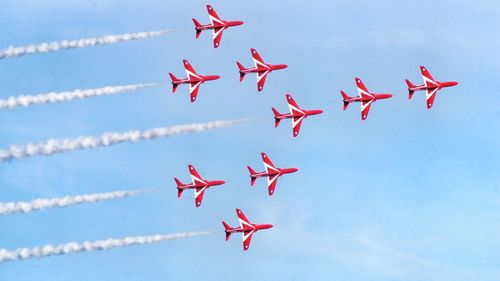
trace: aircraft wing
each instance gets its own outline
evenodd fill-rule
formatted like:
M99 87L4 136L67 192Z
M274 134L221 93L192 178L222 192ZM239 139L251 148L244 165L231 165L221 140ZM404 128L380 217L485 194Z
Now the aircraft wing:
M223 32L225 29L225 27L223 26L221 27L215 27L213 30L213 40L214 48L217 48L220 44L220 42L222 38Z
M206 186L204 187L199 187L195 188L195 203L196 207L199 207L201 205L203 198L204 192L207 187Z
M196 170L192 165L188 165L188 169L190 173L193 184L198 185L206 185L206 183L199 174Z
M273 195L274 193L275 188L278 180L279 174L274 174L276 175L271 175L267 177L268 185L268 192L269 196Z
M198 82L190 82L190 96L191 102L195 102L198 94L199 88L202 82L200 81L196 81Z
M243 234L242 238L243 240L243 250L245 251L249 249L252 236L255 231L256 230L250 230L248 231L244 231Z
M240 209L236 209L236 211L239 223L241 228L246 231L254 230L254 228L250 221L248 220L244 214Z
M428 70L423 66L420 67L423 80L426 87L430 88L434 88L439 86L439 85L434 79Z
M207 5L207 11L209 15L209 19L210 19L212 25L214 26L218 26L223 25L223 22L216 12L214 8L211 5Z
M294 115L302 114L304 113L302 109L300 109L300 108L291 95L287 94L286 93L286 97L289 109L291 114Z
M299 135L302 122L304 118L304 116L299 116L301 117L293 117L292 125L293 137L297 137Z
M265 169L267 173L275 173L279 171L277 169L271 160L267 155L266 153L261 153L262 161L263 159Z
M358 91L360 97L363 98L374 98L374 97L368 90L364 84L361 80L360 78L355 78Z
M427 109L429 109L433 107L435 97L439 88L435 88L433 89L427 89L426 92L426 97Z
M251 51L251 52L255 67L258 69L269 69L269 66L266 65L264 61L256 50L252 48Z
M362 101L361 106L361 116L362 120L363 120L367 119L368 115L371 105L373 102L373 100L368 100L370 101Z
M193 81L197 81L202 79L201 78L194 69L191 65L188 60L183 60L184 67L189 80Z
M258 71L257 74L257 88L259 92L263 90L265 83L267 75L270 72L267 70L263 70L265 71Z

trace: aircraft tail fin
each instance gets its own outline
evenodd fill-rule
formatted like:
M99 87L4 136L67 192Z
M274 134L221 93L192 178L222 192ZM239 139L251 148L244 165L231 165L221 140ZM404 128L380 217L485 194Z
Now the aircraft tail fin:
M349 104L349 101L347 101L350 97L343 91L341 91L341 93L343 100L343 110L345 111L347 108Z
M239 69L240 78L240 82L243 81L244 77L245 77L245 73L242 71L246 69L245 68L241 63L237 62L236 63Z
M225 222L223 220L222 223L225 229L225 241L228 241L231 235L231 232L228 231L232 228Z
M281 120L281 119L278 118L278 117L280 114L278 110L273 107L272 106L272 110L274 114L275 122L275 128L278 127Z
M251 182L251 186L253 186L256 180L255 174L256 174L255 170L254 170L249 166L247 166L248 169L250 174Z
M179 84L177 83L179 80L173 73L169 73L169 75L172 81L172 91L174 94Z
M175 178L174 179L174 180L176 183L178 191L178 198L180 198L182 194L183 190L183 189L179 187L183 185L183 184L179 179Z
M409 99L410 101L414 93L414 90L411 89L415 87L415 86L412 82L407 79L405 79L406 83L408 87L409 97Z
M203 30L199 29L201 26L200 22L194 18L192 18L193 21L195 25L196 35L196 39L198 39L202 31Z

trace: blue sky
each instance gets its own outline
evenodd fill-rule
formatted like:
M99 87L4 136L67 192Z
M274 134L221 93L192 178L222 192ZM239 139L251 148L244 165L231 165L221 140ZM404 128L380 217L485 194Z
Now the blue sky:
M215 1L211 3L223 18L245 20L245 25L226 31L220 48L214 50L208 32L195 41L191 17L207 23L206 2L198 1L40 1L2 1L0 47L179 27L180 32L153 39L4 60L0 62L1 97L146 82L158 82L162 86L123 95L0 111L0 149L16 144L126 130L225 119L253 118L252 122L234 128L46 157L38 157L0 164L0 201L5 202L126 189L165 187L163 191L123 200L0 217L0 247L9 249L115 237L191 231L220 231L214 235L151 245L0 264L0 280L233 280L240 277L246 280L500 280L500 261L499 118L500 32L498 1L355 1ZM277 165L300 167L300 172L281 178L274 197L268 197L264 181L250 189L246 165L262 168L259 152L266 151ZM300 137L293 140L288 122L274 129L270 106L286 110L284 92L290 92L303 108L323 108L326 113L305 120ZM419 65L426 65L436 79L460 81L459 86L439 92L433 110L426 110L423 94L419 93L408 103L405 78L420 83ZM173 176L188 180L186 164L193 164L205 178L226 180L228 184L208 190L201 208L196 209L190 192L177 200ZM275 228L255 234L250 251L243 253L239 236L225 243L220 219L236 225L234 209L239 207L256 223L273 223ZM371 91L394 93L394 98L373 104L368 121L361 122L356 104L343 113L339 89L355 95L355 76L360 76ZM204 85L195 104L189 103L186 86L171 95L168 71L181 76L184 57L201 73L222 75L222 79ZM288 63L288 69L270 74L264 91L258 95L253 76L239 84L235 60L251 66L250 47L256 48L269 63Z

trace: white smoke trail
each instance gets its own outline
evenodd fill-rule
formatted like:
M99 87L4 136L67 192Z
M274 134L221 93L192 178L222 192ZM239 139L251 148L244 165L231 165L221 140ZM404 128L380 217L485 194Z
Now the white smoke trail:
M60 198L44 199L36 199L29 202L18 202L0 203L0 215L15 213L26 213L46 209L48 208L65 207L78 204L87 203L92 203L106 200L119 199L130 197L148 192L156 191L159 189L140 189L142 190L124 191L117 191L102 193L88 194L72 196L68 196Z
M82 243L73 242L65 244L53 245L46 245L41 247L27 248L21 248L11 251L4 249L0 249L0 263L10 261L24 260L34 258L42 258L57 255L61 255L80 252L93 251L107 250L120 247L143 244L149 244L172 240L183 239L198 236L212 234L212 232L187 232L185 233L180 233L159 235L128 237L121 239L112 239L93 241L86 241Z
M72 100L98 96L117 94L141 89L156 86L156 84L150 83L143 84L136 84L120 86L111 86L93 89L87 89L83 90L79 89L73 91L59 92L53 92L36 95L30 95L12 96L6 99L0 99L0 109L8 108L9 109L20 106L28 106L38 104L53 103Z
M11 145L9 149L5 150L0 150L0 161L5 161L24 158L39 155L51 155L57 153L63 153L76 150L90 149L118 144L126 142L137 142L143 140L148 140L163 137L167 137L216 129L230 127L237 124L248 121L246 118L241 120L217 121L202 123L197 123L167 127L163 127L144 130L134 130L123 133L117 133L109 132L97 137L79 137L72 139L51 139L46 142L23 145Z
M143 39L160 36L177 30L163 30L161 31L155 31L131 33L116 35L112 35L68 41L69 40L65 40L58 42L42 43L37 45L33 45L18 47L11 46L0 51L0 60L8 58L18 57L38 53L44 53L77 48L89 47L99 45L105 45L114 44L120 42Z

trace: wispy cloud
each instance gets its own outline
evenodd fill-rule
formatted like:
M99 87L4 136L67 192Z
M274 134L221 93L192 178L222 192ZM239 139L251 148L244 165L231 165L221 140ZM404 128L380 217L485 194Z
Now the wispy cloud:
M358 262L363 264L366 267L392 277L407 277L416 275L425 276L427 280L440 280L446 275L447 275L443 268L433 262L409 253L404 252L388 245L387 243L376 237L376 233L369 231L362 231L355 237L355 241L361 246L361 252L357 254Z

